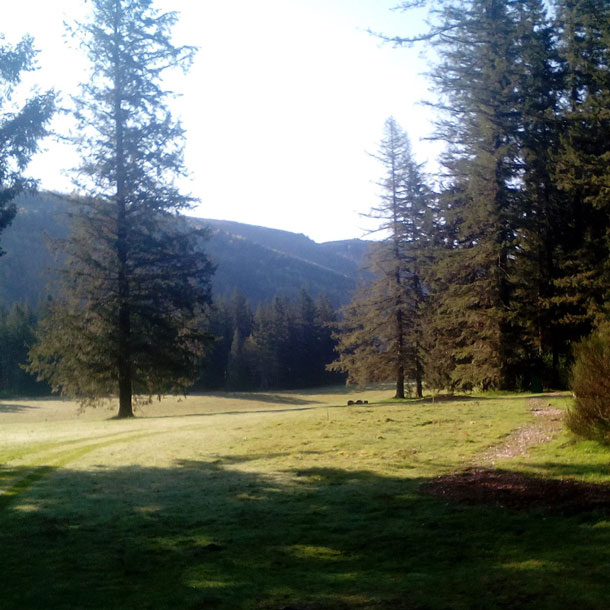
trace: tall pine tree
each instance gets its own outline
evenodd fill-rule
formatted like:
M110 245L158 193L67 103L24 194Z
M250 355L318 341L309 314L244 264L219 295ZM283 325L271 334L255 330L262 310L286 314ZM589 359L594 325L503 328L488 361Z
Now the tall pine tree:
M32 367L56 389L93 402L112 396L119 396L119 417L133 416L132 396L185 390L195 379L202 350L206 342L205 324L212 268L201 250L201 237L176 215L193 201L179 191L175 180L185 173L182 157L183 130L172 117L167 105L171 92L164 90L162 77L169 68L188 68L194 49L174 46L169 35L178 15L158 12L149 0L92 0L92 20L75 28L91 61L91 74L75 104L79 130L78 143L84 159L78 175L78 187L88 195L75 202L72 236L63 244L67 263L63 278L64 297L56 302L41 327L40 342L31 352Z
M436 326L440 338L450 337L455 367L451 374L453 384L462 387L498 387L508 384L508 365L514 358L509 316L511 294L510 267L516 240L515 219L519 213L520 195L517 183L519 175L519 143L518 80L519 48L515 38L514 3L503 0L474 0L447 5L443 10L436 43L440 59L432 77L440 98L436 137L449 144L442 161L445 173L440 202L445 234L431 283L438 302Z
M608 299L610 284L609 248L610 234L610 206L607 199L610 189L610 111L610 5L600 0L558 0L558 15L562 27L560 50L566 69L565 91L562 100L563 128L557 154L555 179L564 196L565 216L564 223L565 229L561 246L562 271L555 280L556 299L561 308L558 320L562 333L564 352L570 343L588 333L594 324L609 315L606 303Z

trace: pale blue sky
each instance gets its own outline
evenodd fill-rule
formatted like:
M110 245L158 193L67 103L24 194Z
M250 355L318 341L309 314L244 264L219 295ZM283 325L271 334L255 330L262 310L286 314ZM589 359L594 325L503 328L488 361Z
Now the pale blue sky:
M376 152L385 119L392 114L409 133L419 162L433 161L439 146L420 140L430 134L431 112L417 103L429 96L422 73L427 67L415 49L393 49L366 33L367 28L392 34L410 34L421 26L412 16L389 10L397 3L393 0L158 0L158 7L181 11L181 20L175 31L176 41L201 47L189 75L174 75L169 85L183 94L173 105L187 131L186 161L192 176L187 188L202 201L195 213L203 217L228 219L304 233L317 241L362 237L367 222L359 216L376 204L378 190L374 183L383 170L366 152ZM85 15L88 8L83 0L19 0L3 18L2 28L11 41L30 31L37 41L40 70L33 78L43 87L53 86L69 93L85 74L86 64L76 48L65 40L62 22ZM77 164L77 159L67 147L48 141L47 152L39 155L32 164L30 172L41 179L42 187L70 192L70 178L61 173Z

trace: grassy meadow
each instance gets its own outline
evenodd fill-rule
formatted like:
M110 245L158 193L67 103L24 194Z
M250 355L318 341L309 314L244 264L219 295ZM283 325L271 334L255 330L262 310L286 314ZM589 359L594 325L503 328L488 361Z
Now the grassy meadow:
M95 409L78 414L77 404L58 400L4 401L0 403L0 607L4 609L175 609L362 610L554 608L583 610L610 607L610 516L602 509L563 513L539 507L516 509L488 503L463 503L421 492L438 477L476 466L546 478L571 478L592 483L610 483L610 452L597 444L573 440L565 431L555 430L544 442L503 452L517 431L537 426L535 408L565 409L568 396L489 395L439 401L392 401L389 389L348 393L342 387L336 391L205 395L179 400L172 397L141 408L135 420L114 420L114 410ZM369 405L346 406L347 398L369 400Z

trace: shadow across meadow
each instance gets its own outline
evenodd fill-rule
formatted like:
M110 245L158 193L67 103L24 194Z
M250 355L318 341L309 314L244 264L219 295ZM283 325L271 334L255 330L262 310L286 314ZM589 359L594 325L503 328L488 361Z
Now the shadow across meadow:
M222 398L229 398L233 397L242 400L267 403L275 404L298 405L311 405L322 404L319 400L307 399L295 396L290 396L290 393L282 394L277 394L261 392L223 392L217 393L211 392L207 392L203 395Z
M230 457L213 460L185 460L170 468L119 467L111 470L100 465L89 470L60 469L45 476L0 509L0 545L3 560L2 609L11 610L76 608L225 609L313 610L502 609L525 607L575 609L605 608L610 589L606 577L610 564L610 528L598 527L603 515L580 515L574 518L447 503L419 494L420 485L430 481L380 476L372 472L320 467L261 474L255 468L257 455L237 461Z
M38 408L37 406L33 406L15 403L0 401L0 414L17 413L34 410Z

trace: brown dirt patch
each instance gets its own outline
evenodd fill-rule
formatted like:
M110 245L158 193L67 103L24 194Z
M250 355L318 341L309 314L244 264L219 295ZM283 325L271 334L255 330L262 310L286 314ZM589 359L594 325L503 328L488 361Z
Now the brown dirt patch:
M540 509L563 514L573 514L595 510L610 511L610 485L579 482L572 480L548 479L526 476L519 473L479 468L472 468L460 473L438 477L431 482L421 486L421 492L450 502L464 503L471 505L490 505L518 510L527 510Z

